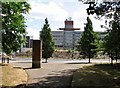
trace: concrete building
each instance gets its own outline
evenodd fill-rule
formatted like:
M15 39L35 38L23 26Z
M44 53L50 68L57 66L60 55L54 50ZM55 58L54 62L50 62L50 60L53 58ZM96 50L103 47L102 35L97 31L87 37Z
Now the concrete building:
M25 40L25 44L21 46L21 50L17 52L22 52L31 51L33 46L33 36L28 36L24 35L23 37L24 37L26 41Z
M71 19L70 17L68 20L67 18L64 22L65 26L64 28L59 28L59 31L52 31L54 42L55 40L55 47L57 48L70 49L74 49L77 44L79 39L80 39L81 34L82 36L83 31L77 31L81 29L79 28L74 28L74 23ZM99 33L101 39L103 39L106 35L106 33L104 32L96 32Z
M57 31L52 31L53 38L55 43L55 47L57 48L68 49L74 49L76 46L78 42L78 39L79 41L81 34L82 36L83 31L78 31L81 29L79 28L74 28L74 21L70 20L72 19L70 17L68 20L67 18L64 22L65 26L64 28L59 28L59 30ZM104 38L105 34L104 32L97 32L99 33L101 38Z
M64 21L65 25L65 27L63 28L59 28L60 31L52 31L54 42L55 40L55 45L57 48L61 47L59 48L70 49L68 48L74 49L76 41L78 40L80 36L80 32L74 31L76 30L80 30L80 28L74 28L74 23L71 19L70 17L69 19L67 19Z
M63 40L64 32L62 31L52 31L53 37L55 43L55 47L59 48L63 48L63 42L64 38Z
M71 32L72 31L65 33L63 32L65 31L52 31L54 42L55 40L55 47L57 48L70 49L71 47L71 49L75 48L75 46L77 43L80 37L83 32L79 31L77 31Z
M24 36L26 37L26 41L24 46L22 47L27 48L32 48L33 38L33 36Z

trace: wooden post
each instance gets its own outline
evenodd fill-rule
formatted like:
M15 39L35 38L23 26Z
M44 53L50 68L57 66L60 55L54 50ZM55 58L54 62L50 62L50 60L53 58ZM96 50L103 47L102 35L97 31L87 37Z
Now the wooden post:
M6 63L4 61L4 57L2 57L2 63Z
M6 60L7 58L7 63L9 63L9 59L11 58L7 57Z
M33 40L33 44L32 53L32 68L41 68L42 60L42 41L40 40Z

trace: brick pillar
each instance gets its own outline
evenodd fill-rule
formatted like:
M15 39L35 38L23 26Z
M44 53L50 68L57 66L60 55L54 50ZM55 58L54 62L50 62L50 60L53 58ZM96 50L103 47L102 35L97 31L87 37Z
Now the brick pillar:
M33 40L33 44L32 55L32 68L41 68L42 60L42 41L40 40Z

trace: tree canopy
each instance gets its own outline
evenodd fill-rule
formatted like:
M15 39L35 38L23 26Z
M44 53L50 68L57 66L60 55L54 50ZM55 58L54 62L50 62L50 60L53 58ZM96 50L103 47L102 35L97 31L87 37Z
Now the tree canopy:
M51 29L48 22L47 17L45 20L45 23L40 34L40 37L42 41L42 51L43 49L42 54L43 58L45 58L46 60L47 63L47 59L50 58L51 57L53 53L55 48L55 44L53 40Z
M25 39L24 38L23 36L26 34L26 27L24 14L28 14L30 9L30 4L29 4L26 2L6 2L2 3L2 31L1 29L2 35L2 49L5 53L10 54L13 52L15 52L20 49L22 44L23 44Z
M78 43L78 47L77 45L78 50L80 53L81 54L82 54L84 58L87 57L89 58L89 64L90 62L90 58L94 57L95 56L97 52L96 53L97 45L97 38L96 34L93 30L92 22L88 16L87 18L87 22L84 28L84 31Z
M89 7L85 10L87 10L88 15L93 14L91 15L95 14L99 17L105 16L107 18L112 18L114 16L115 18L115 16L119 17L120 13L119 14L120 10L120 1L115 0L117 1L116 2L114 1L106 1L102 0L102 2L97 2L99 1L95 2L89 2L87 1L83 3L85 4L89 4ZM78 0L81 1L83 0Z
M106 19L105 24L105 26L102 25L101 27L103 27L107 29L107 33L104 41L104 45L105 51L110 55L108 56L113 57L110 59L114 59L112 58L114 57L118 58L118 55L120 55L120 51L119 53L120 49L120 1L118 0L114 0L109 2L105 2L103 1L105 0L101 0L104 2L99 3L97 2L85 2L85 4L89 4L89 7L85 10L87 10L88 15L93 14L91 15L96 14L97 18L100 19L103 17ZM107 22L107 19L111 19L111 21ZM107 25L109 26L106 26Z
M86 10L89 16L90 15L96 14L96 19L101 19L103 16L105 20L106 19L105 23L107 23L107 19L110 19L115 21L119 24L117 25L120 25L120 1L115 0L117 1L113 0L114 1L106 1L106 2L103 0L101 1L103 2L97 2L99 1L95 2L89 2L87 1L83 3L85 4L89 4L89 6ZM111 20L109 23L109 26L113 25L112 24ZM82 1L84 0L80 0L78 1Z
M120 54L120 28L117 22L113 21L112 23L112 27L110 31L109 29L108 35L106 35L104 42L105 51L111 56L111 55L117 57L118 54Z

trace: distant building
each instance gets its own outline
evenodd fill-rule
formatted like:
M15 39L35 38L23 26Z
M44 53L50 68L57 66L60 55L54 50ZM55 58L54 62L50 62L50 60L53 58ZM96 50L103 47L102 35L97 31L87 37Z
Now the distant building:
M74 21L70 20L72 19L71 18L67 19L64 21L65 27L63 28L59 28L59 31L52 31L53 38L55 42L55 46L56 48L69 49L74 49L76 46L78 42L78 39L79 41L81 34L82 36L83 31L78 31L81 29L79 28L74 28ZM104 33L106 32L97 32L99 33L101 38L104 38L106 34Z
M71 19L70 17L69 19L67 19L64 21L65 25L65 27L63 28L59 28L60 31L52 31L54 42L55 40L55 44L56 48L60 48L69 49L69 48L74 49L76 43L80 36L81 32L77 31L74 30L80 30L80 28L74 28L74 23Z
M32 50L33 40L33 36L28 36L24 35L23 37L24 37L26 41L25 40L25 44L21 46L21 48L20 52L32 51L30 50Z
M73 49L75 48L75 46L77 43L82 33L81 31L75 31L71 32L71 31L66 33L63 31L52 31L54 42L55 40L55 47L57 48L70 49L70 48Z
M33 38L33 36L26 36L26 41L24 46L22 47L27 48L32 48Z

